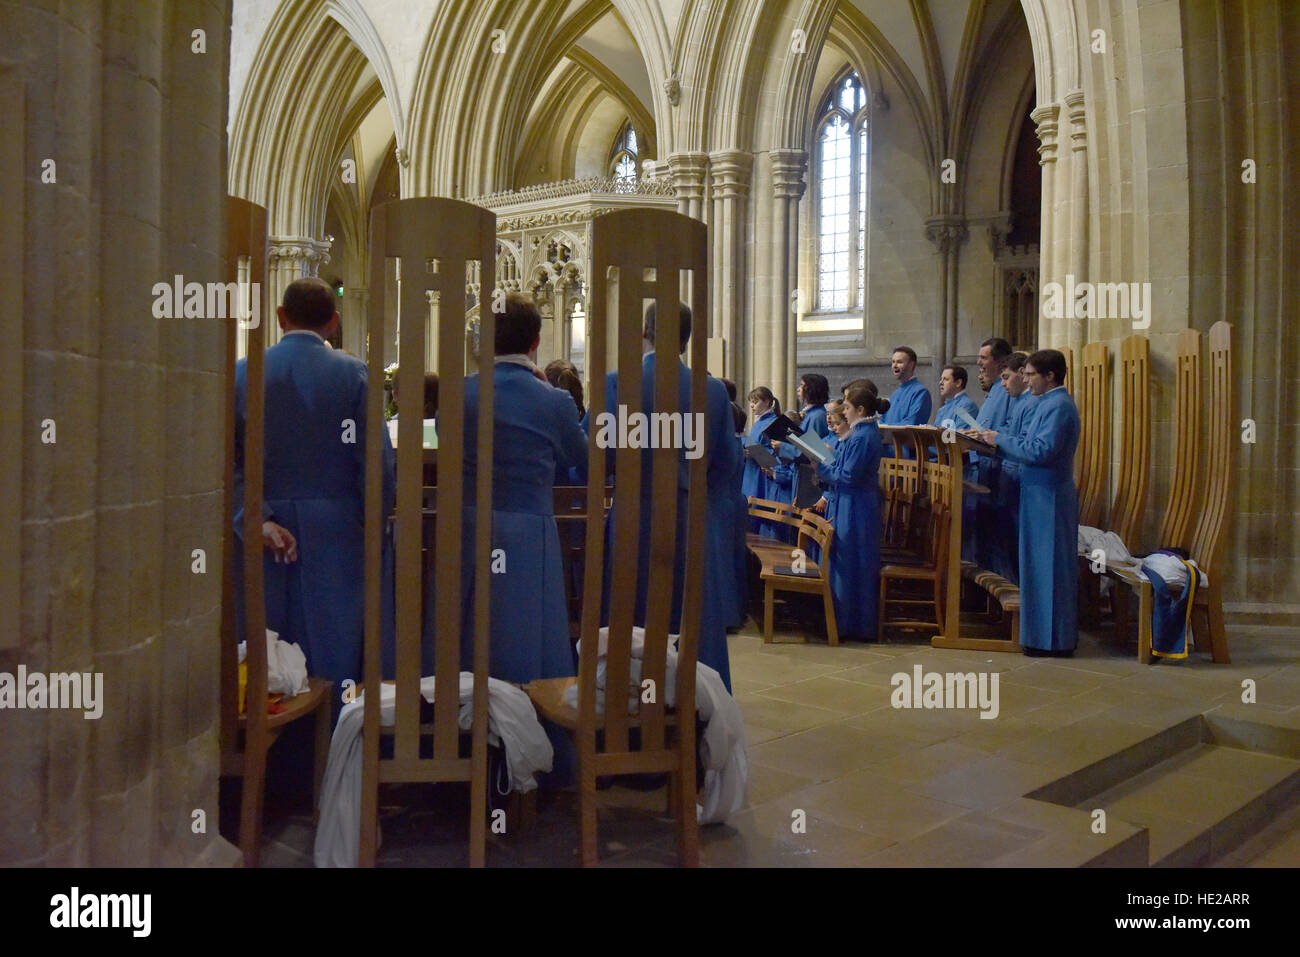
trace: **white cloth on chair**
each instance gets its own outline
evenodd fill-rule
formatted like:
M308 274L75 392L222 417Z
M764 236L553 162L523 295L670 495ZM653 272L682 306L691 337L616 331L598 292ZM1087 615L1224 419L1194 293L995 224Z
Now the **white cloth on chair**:
M720 823L744 806L748 772L743 718L738 705L726 688L718 671L697 661L696 708L705 728L700 744L700 755L705 771L704 785L697 803L697 818L700 824ZM633 626L632 631L628 710L634 714L639 706L641 690L641 661L644 645L644 629ZM605 707L606 653L609 628L601 628L599 634L597 672L597 712L603 712ZM665 683L665 700L668 707L675 706L677 656L674 646L678 637L670 635L666 658ZM578 688L575 684L565 691L565 704L577 708Z
M334 733L322 787L320 814L313 856L317 867L356 867L359 861L364 701L364 693L342 708ZM536 788L535 772L552 770L553 748L527 695L513 684L488 678L489 743L503 747L512 790L526 793ZM467 732L473 725L473 673L459 673L459 727ZM395 719L395 685L383 684L380 691L380 720L382 726L391 726ZM421 678L421 697L430 702L434 701L435 677Z
M1100 549L1108 566L1133 566L1138 564L1138 560L1133 557L1122 540L1116 533L1088 526L1080 525L1078 529L1077 553L1081 556L1089 559L1095 550Z
M281 641L275 631L267 629L266 638L268 666L268 693L293 696L309 691L308 673L305 654L297 644ZM238 647L238 660L242 663L246 658L246 642L239 642Z

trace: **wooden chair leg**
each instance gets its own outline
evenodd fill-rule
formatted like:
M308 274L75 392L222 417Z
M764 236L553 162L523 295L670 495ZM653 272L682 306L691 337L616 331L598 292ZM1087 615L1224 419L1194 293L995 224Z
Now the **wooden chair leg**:
M1152 627L1153 591L1150 582L1144 581L1139 584L1139 594L1138 627L1139 635L1138 658L1139 663L1144 664L1150 663L1152 656Z
M839 646L838 630L832 595L828 585L823 592L825 615L829 646Z
M683 760L676 772L671 777L678 779L676 789L677 805L679 865L685 867L699 867L698 821L696 812L693 761Z
M318 706L315 715L315 747L313 769L313 824L318 823L322 785L329 754L332 732L332 703L330 695L325 695Z
M886 613L887 603L888 579L881 575L880 582L879 598L877 612L877 642L883 642L884 638L884 630L887 616Z
M1228 650L1226 630L1220 591L1217 585L1209 585L1206 596L1213 661L1217 663L1226 664L1231 663Z
M246 749L244 757L244 772L242 780L240 834L240 847L243 855L245 867L253 868L259 865L260 845L266 775L267 751L259 749Z
M580 826L581 862L583 867L595 867L598 861L596 789L596 774L589 765L581 769L580 778Z
M1112 581L1110 592L1115 628L1115 636L1118 644L1126 646L1131 636L1131 610L1129 589L1118 582Z
M773 613L774 589L772 581L765 582L763 638L765 644L773 642Z

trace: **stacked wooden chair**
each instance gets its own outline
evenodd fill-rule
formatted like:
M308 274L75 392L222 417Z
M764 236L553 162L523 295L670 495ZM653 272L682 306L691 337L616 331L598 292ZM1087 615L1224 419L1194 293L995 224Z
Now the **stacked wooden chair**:
M265 400L264 377L264 321L248 328L247 399L243 448L236 448L235 397L236 340L239 318L229 318L225 341L225 423L226 451L222 521L227 524L239 505L243 506L242 542L237 542L228 527L223 539L223 572L221 666L221 776L242 778L239 843L246 867L256 867L259 861L268 751L290 723L311 716L315 722L313 809L318 810L332 723L331 682L309 677L309 691L284 701L278 714L268 715L268 669L264 593L262 523ZM267 258L267 216L265 208L236 197L227 197L227 280L238 283L241 259L247 263L247 279L255 295L264 296ZM242 590L245 624L247 679L244 711L239 711L238 686L236 589ZM235 456L241 456L244 467L244 502L234 502ZM257 315L264 318L270 314L264 298Z
M1205 405L1201 380L1201 334L1195 329L1183 330L1177 340L1174 468L1169 498L1158 540L1161 547L1185 549L1209 578L1209 586L1197 590L1191 615L1197 651L1209 651L1217 664L1230 662L1222 606L1222 567L1218 564L1231 490L1237 441L1235 387L1232 372L1231 325L1221 320L1210 329L1208 357L1210 390L1208 406L1213 412L1203 438L1201 425L1202 411ZM1154 598L1151 583L1138 577L1135 569L1111 566L1107 573L1138 593L1138 659L1147 663L1152 655L1151 615ZM1125 602L1118 597L1115 606L1118 632L1126 635L1128 620Z
M368 469L365 496L365 592L364 699L360 855L362 867L376 864L379 787L381 783L466 781L470 782L469 864L485 864L487 824L488 703L494 356L490 344L480 349L475 529L471 563L463 562L464 446L466 335L468 265L495 263L496 223L493 213L456 200L424 197L394 201L375 208L371 215L371 302L368 315L368 422L382 423L386 265L388 257L405 264L400 291L399 391L407 395L422 395L430 304L437 310L436 349L441 379L439 401L440 437L435 533L436 608L435 689L431 720L422 720L420 691L424 585L421 557L424 462L420 454L397 455L396 548L396 681L393 725L380 724L381 644L383 505L380 469ZM472 719L466 742L459 727L461 652L461 582L467 575L474 575ZM422 424L420 416L399 417L399 450L422 449ZM480 308L478 317L481 344L494 342L495 318L490 308ZM383 429L366 431L366 461L381 462ZM381 738L391 739L391 756L381 756Z
M639 689L654 688L658 693L638 695L638 710L632 715L626 705L632 672L632 634L638 562L612 561L608 637L605 653L606 708L597 709L597 671L606 543L601 522L587 522L586 561L578 677L535 681L526 687L540 715L570 730L576 738L579 761L581 860L585 867L598 863L596 788L599 776L644 773L668 773L670 811L677 821L679 863L698 865L698 829L696 817L696 668L702 596L707 484L707 454L689 462L684 591L675 683L675 709L667 708L666 672L678 513L678 449L654 449L650 488L642 489L642 450L630 448L617 449L611 549L616 557L639 555L641 496L650 496L654 519L650 529L648 586ZM594 288L590 297L589 374L592 383L590 413L593 422L607 409L604 382L609 329L617 329L620 400L633 414L642 410L642 300L655 299L659 322L653 391L655 412L680 410L676 318L683 271L690 271L694 328L690 343L691 409L706 409L707 321L707 236L705 224L680 214L654 209L627 209L595 217L592 226ZM591 442L588 475L604 475L607 451ZM587 514L600 514L604 489L598 481L588 487ZM567 704L564 692L577 685L577 707Z

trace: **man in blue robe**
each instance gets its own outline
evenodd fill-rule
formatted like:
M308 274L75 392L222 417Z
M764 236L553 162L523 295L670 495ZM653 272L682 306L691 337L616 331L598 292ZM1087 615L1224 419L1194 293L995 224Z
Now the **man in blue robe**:
M996 445L1005 458L1020 464L1020 541L1021 643L1027 655L1070 657L1077 644L1077 550L1078 516L1077 493L1073 477L1073 461L1080 434L1080 418L1072 398L1064 387L1066 368L1064 356L1057 350L1041 350L1028 357L1024 371L1031 392L1039 397L1022 437L992 430L981 432L982 439Z
M960 429L967 427L965 422L958 414L958 410L964 411L974 419L979 414L979 407L966 392L968 373L964 366L954 364L949 364L943 368L939 384L940 399L944 402L934 416L932 425L946 429Z
M917 353L910 346L899 346L892 352L891 367L899 385L889 397L889 407L880 420L880 425L901 426L914 426L925 425L930 422L932 403L929 391L915 376Z
M335 682L336 696L344 680L362 681L364 570L363 552L367 371L362 361L325 345L339 324L333 289L319 279L307 276L289 284L277 313L284 338L264 353L265 414L263 535L268 549L264 554L266 625L283 640L301 646L310 675ZM235 529L241 535L244 490L243 445L247 403L247 359L240 359L236 371ZM384 514L391 512L395 497L394 453L383 422L383 460L372 465L382 469ZM385 602L386 631L391 628L391 596Z
M706 543L704 559L703 599L698 636L698 661L716 670L731 691L726 631L740 583L736 580L734 486L741 450L735 439L735 422L725 386L712 376L707 376L704 437L707 461ZM638 573L634 625L644 625L650 565L649 547L652 528L652 449L645 449L642 455ZM683 448L679 455L674 587L669 627L672 633L679 633L685 577L685 550L689 480L689 465ZM646 315L643 332L647 350L642 365L642 409L647 412L654 410L656 312L653 303ZM689 307L681 303L677 323L663 323L666 334L677 334L678 354L684 353L691 333L692 315ZM690 409L691 371L678 359L679 409ZM616 369L606 375L607 410L616 411L619 405L619 377ZM612 523L607 527L606 592L611 581L609 543L613 542Z
M1001 463L992 456L980 455L971 480L991 491L975 498L974 522L964 522L962 557L991 571L996 560L994 553L999 535L997 514L993 497L998 486L998 469ZM981 407L977 420L980 430L998 431L1004 429L1009 411L1009 397L1001 381L1001 374L1012 352L1010 345L1003 338L987 338L981 345L977 359L981 386L989 393Z
M1002 531L996 539L993 571L1014 583L1019 583L1019 527L1020 465L1005 457L999 461L998 482L994 502L997 513L996 519ZM1026 427L1039 400L1029 390L1023 371L1028 358L1025 353L1017 352L1012 354L1002 372L1001 380L1009 398L1009 412L1004 432L1010 437L1025 438Z
M541 317L533 303L521 295L509 295L495 323L492 549L503 561L492 573L490 675L515 684L576 674L570 642L562 554L553 508L553 487L556 470L575 467L587 457L587 438L580 426L576 405L569 392L551 386L532 361L540 340ZM470 376L465 382L464 456L465 501L463 534L464 578L462 584L462 669L473 670L472 620L479 377ZM435 610L432 579L426 605L425 632L433 634ZM425 672L431 672L432 658L426 658ZM426 642L426 656L432 653L431 643Z

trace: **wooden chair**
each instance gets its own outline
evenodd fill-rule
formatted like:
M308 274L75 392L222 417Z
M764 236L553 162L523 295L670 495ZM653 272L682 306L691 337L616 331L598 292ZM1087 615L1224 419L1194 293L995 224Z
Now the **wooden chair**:
M587 486L555 486L553 490L553 508L561 545L565 587L569 616L571 641L576 644L580 635L583 572L585 565L585 546L587 519ZM612 501L613 487L606 485L602 521Z
M1236 408L1231 355L1231 325L1222 321L1211 327L1209 347L1210 408L1214 410L1204 445L1200 429L1202 404L1200 333L1191 329L1180 332L1177 349L1177 387L1175 417L1175 458L1173 483L1159 538L1161 547L1184 549L1199 564L1211 583L1198 591L1191 611L1196 650L1210 652L1215 663L1230 663L1222 606L1222 568L1217 565L1234 470L1237 436ZM1154 596L1151 584L1137 577L1136 569L1112 566L1107 572L1138 594L1138 660L1150 661L1152 645L1151 620ZM1128 634L1127 607L1120 598L1116 606L1117 633Z
M649 495L654 521L650 529L648 580L641 677L661 692L640 700L638 713L630 716L623 702L631 681L631 645L638 562L613 562L605 669L609 708L597 711L597 677L605 540L600 523L588 522L579 677L534 682L526 688L542 716L574 732L579 756L581 856L584 867L598 863L596 789L598 775L667 772L670 778L669 804L678 826L678 859L682 865L698 865L698 832L695 807L696 665L702 596L708 454L689 461L684 590L675 684L676 712L668 712L665 679L679 509L678 449L617 449L612 546L616 556L639 555L641 495ZM703 222L660 209L626 209L595 217L592 223L593 276L597 284L590 294L589 372L593 383L605 380L609 327L617 329L620 400L633 413L642 411L642 300L654 298L661 329L673 329L684 271L690 271L694 328L690 344L691 408L706 409L707 291L707 231ZM655 412L680 411L676 335L659 335L653 397ZM590 444L589 475L604 474L606 450ZM604 388L591 392L591 421L607 410ZM652 455L651 488L642 490L642 454ZM588 489L588 514L599 511L601 488L595 483ZM577 684L577 708L564 704L564 692Z
M221 667L221 776L242 778L239 841L245 867L256 867L259 861L268 750L291 722L312 715L315 719L313 810L317 812L332 726L331 682L309 678L309 691L284 701L283 710L272 716L267 714L268 676L263 565L262 524L265 402L264 363L265 328L261 322L248 328L247 396L243 449L236 449L235 384L237 317L227 320L225 367L226 402L225 417L226 454L222 516L234 516L235 455L243 456L244 486L242 545L228 529L223 538L223 573ZM226 263L228 281L239 282L240 259L247 259L247 280L261 296L266 287L267 210L239 197L227 196L228 225ZM242 714L238 704L236 589L243 589L247 670L246 705ZM259 304L261 318L269 315L264 297ZM242 581L236 551L238 547L242 547Z
M1110 428L1111 410L1109 356L1106 344L1093 341L1085 346L1082 353L1081 374L1074 393L1081 415L1081 433L1076 461L1080 463L1076 478L1079 495L1079 524L1097 527L1101 522L1104 497L1109 481Z
M818 594L822 596L829 645L837 646L839 641L829 575L834 528L829 521L814 513L806 511L800 516L796 548L802 553L803 574L782 569L793 569L796 556L788 546L759 554L762 565L760 577L764 584L764 612L763 639L766 644L773 641L774 596L777 591L787 591ZM808 558L810 544L819 548L820 562Z
M878 614L878 640L883 640L884 629L888 626L927 630L940 634L944 629L943 615L944 603L943 591L951 523L951 514L945 506L938 504L928 509L924 559L918 564L885 564L881 566ZM932 619L922 620L913 617L890 618L887 611L891 605L908 607L927 606L933 610ZM890 582L906 583L911 585L926 584L930 585L930 597L912 591L890 597Z
M405 265L400 286L399 391L407 395L422 395L428 326L433 325L441 383L439 401L440 434L434 530L436 590L435 693L431 721L422 721L420 693L424 588L422 558L425 456L398 456L396 515L396 691L393 726L381 726L379 694L364 695L360 864L373 867L377 857L378 797L380 783L468 781L470 785L469 864L476 867L485 864L487 820L489 625L490 606L494 356L490 348L480 349L475 522L472 567L462 567L464 435L468 266L495 263L496 221L493 213L456 200L424 197L392 201L372 209L371 228L367 422L382 422L386 264L390 257ZM384 522L380 469L367 469L365 497L365 687L381 687L382 534ZM462 580L475 575L473 627L473 700L468 755L462 755L459 693ZM402 416L399 420L399 448L422 448L422 419ZM490 308L478 310L480 342L493 342L496 318ZM382 461L382 431L367 429L366 461ZM381 758L381 737L391 737L392 756ZM432 303L437 317L428 322Z

